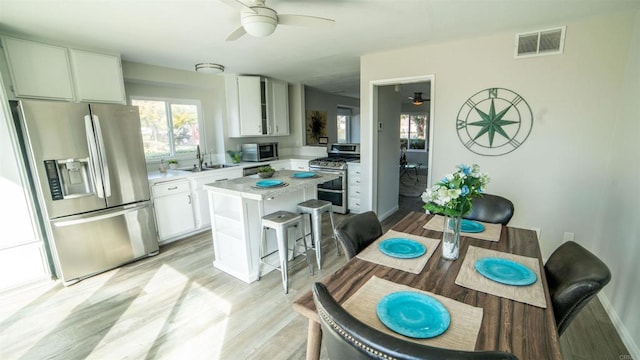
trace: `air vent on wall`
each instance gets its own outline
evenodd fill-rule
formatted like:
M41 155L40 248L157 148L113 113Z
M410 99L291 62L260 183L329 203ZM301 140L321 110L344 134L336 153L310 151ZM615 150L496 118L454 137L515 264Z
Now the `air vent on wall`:
M515 58L519 58L535 56L552 55L563 53L566 26L556 28L543 30L532 32L516 34L515 43Z

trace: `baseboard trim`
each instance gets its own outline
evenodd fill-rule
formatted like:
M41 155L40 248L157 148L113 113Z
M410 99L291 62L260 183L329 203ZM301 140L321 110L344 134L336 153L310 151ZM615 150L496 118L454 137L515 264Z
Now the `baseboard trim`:
M608 315L617 331L622 341L629 352L631 357L628 360L634 359L640 359L640 350L638 346L635 342L631 335L628 331L610 302L606 296L601 291L598 295L598 297ZM621 356L626 354L621 354L619 359L626 359Z
M379 214L378 217L380 221L382 221L393 214L400 209L399 208L396 204L396 206L392 208L388 211L383 214Z

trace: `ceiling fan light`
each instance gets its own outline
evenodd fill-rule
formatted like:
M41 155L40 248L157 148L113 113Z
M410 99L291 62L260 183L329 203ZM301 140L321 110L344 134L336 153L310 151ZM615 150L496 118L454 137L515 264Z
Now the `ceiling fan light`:
M251 22L244 22L243 26L247 33L255 37L265 37L271 34L275 31L276 25L267 22L257 21Z
M413 101L412 103L417 106L422 105L424 101L422 97L422 93L421 92L418 92L414 93Z
M220 73L224 71L224 66L218 64L210 63L199 63L195 65L195 71L203 73L212 74Z
M263 7L251 7L256 13L246 10L241 11L241 23L245 30L248 34L257 37L266 37L274 32L278 23L277 15L275 11L269 8Z

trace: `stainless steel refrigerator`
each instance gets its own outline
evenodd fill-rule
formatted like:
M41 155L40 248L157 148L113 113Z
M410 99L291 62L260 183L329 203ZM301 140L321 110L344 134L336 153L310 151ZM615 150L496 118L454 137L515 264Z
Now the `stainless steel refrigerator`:
M157 234L151 203L137 107L124 105L75 103L29 100L11 102L16 125L22 141L22 152L28 166L32 189L37 195L37 206L57 275L66 286L87 277L116 267L139 258L158 254Z

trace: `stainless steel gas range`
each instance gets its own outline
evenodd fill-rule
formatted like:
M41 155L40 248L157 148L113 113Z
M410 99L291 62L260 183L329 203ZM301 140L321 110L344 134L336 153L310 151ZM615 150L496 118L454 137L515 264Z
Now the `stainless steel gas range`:
M338 179L334 180L318 185L317 194L318 199L330 201L333 205L333 211L339 213L344 214L348 213L347 202L348 197L347 180L347 162L354 161L360 159L360 144L349 144L342 143L338 144L329 144L327 148L328 157L319 158L309 161L309 170L320 173L327 173L339 175Z

